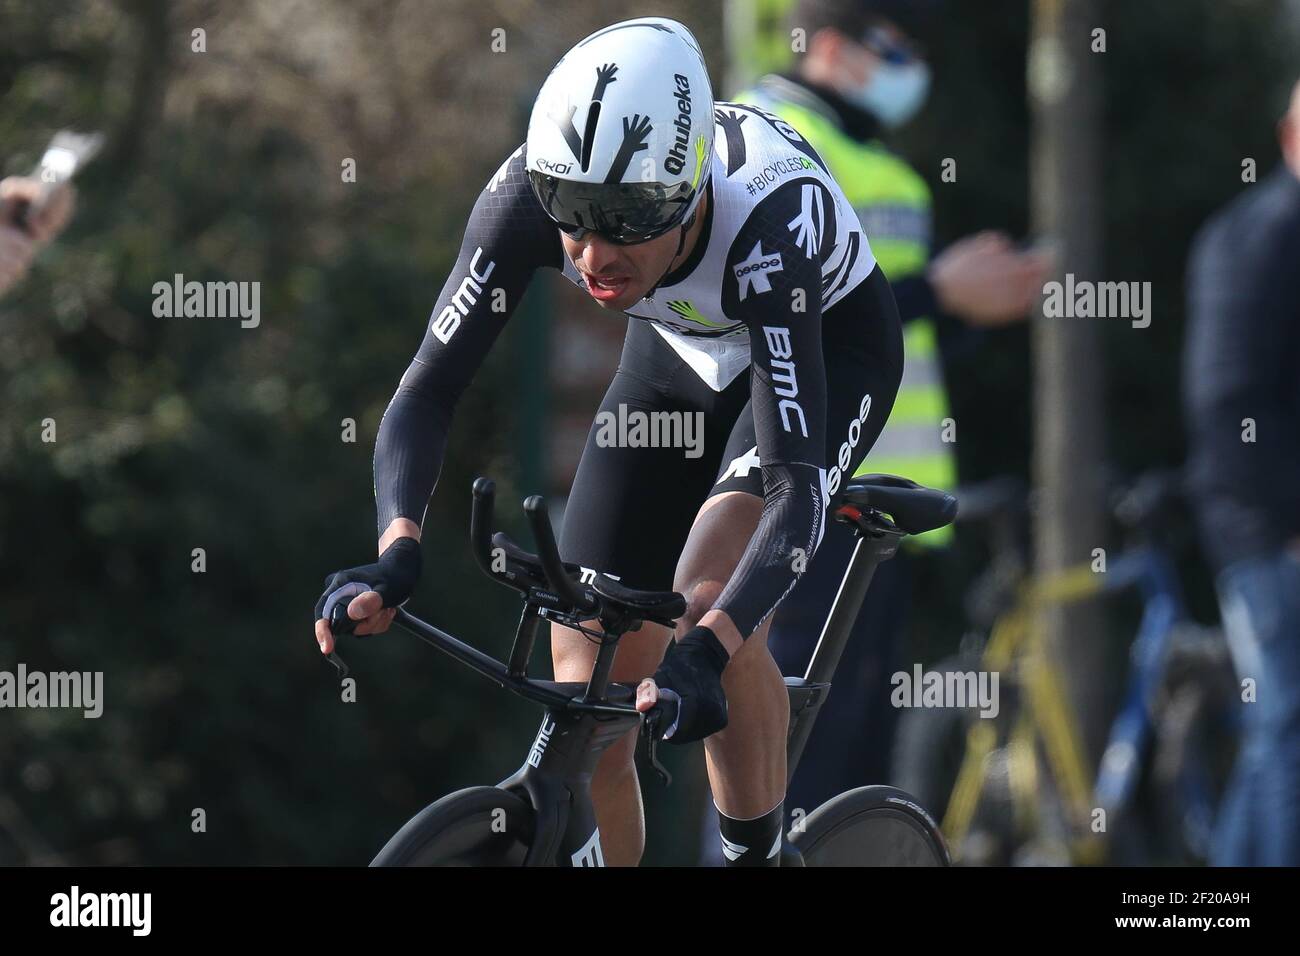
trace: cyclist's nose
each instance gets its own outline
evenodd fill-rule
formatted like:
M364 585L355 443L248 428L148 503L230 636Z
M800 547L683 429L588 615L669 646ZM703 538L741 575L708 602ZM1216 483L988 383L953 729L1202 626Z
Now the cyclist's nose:
M589 272L596 274L603 274L609 272L620 256L620 250L617 245L593 232L586 237L586 243L582 253L583 264Z

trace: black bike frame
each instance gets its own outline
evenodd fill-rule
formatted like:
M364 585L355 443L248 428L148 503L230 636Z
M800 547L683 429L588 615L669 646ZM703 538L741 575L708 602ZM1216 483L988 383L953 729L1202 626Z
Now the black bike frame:
M866 514L850 521L855 527L857 542L823 629L803 677L786 677L785 682L790 698L790 722L787 744L787 785L792 781L817 715L829 692L833 676L878 565L896 553L903 533L872 514Z
M600 641L591 677L586 684L535 680L525 674L541 622L552 616L547 609L527 602L515 636L508 665L399 609L394 623L503 687L546 708L541 727L520 769L497 786L526 797L536 814L534 838L523 865L604 866L590 788L591 779L600 756L613 743L640 725L641 717L633 705L636 688L608 681L620 635L607 635ZM788 783L796 768L878 564L896 553L903 532L876 512L847 508L838 511L838 519L853 528L858 540L804 677L785 677L792 710L787 745Z

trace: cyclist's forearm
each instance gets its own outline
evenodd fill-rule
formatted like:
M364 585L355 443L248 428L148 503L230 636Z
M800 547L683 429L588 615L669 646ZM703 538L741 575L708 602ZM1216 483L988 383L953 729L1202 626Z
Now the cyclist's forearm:
M383 417L376 440L374 460L374 480L378 533L383 537L399 520L419 530L442 465L447 440L449 413L433 396L404 384L398 390Z
M748 316L754 365L751 372L751 400L763 488L764 507L748 546L713 609L724 613L744 640L748 638L792 588L821 540L825 506L823 502L827 382L821 334L820 275L814 260L803 258L799 249L789 249L788 270L807 311L796 312L783 297L755 297Z
M715 611L725 615L741 638L748 638L791 590L810 561L821 540L825 515L820 469L814 465L795 463L762 465L765 499L762 515L746 550L725 588L706 618Z
M393 542L403 537L408 537L421 541L421 529L419 525L407 518L398 518L393 520L379 538L378 547L378 553L382 554Z

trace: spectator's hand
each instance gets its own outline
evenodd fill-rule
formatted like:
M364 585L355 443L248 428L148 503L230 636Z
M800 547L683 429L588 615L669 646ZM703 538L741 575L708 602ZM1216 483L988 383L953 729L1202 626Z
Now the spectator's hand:
M14 211L24 204L30 206L25 226L28 236L38 244L48 243L64 229L71 218L75 202L73 186L66 183L54 187L29 177L10 177L0 181L0 209L4 210L4 225L17 228L17 222L13 219Z
M26 273L34 255L35 245L25 232L7 225L0 225L0 296L4 295L10 288L18 283Z
M1052 270L1053 262L1050 253L1018 251L1004 233L986 231L959 240L934 258L927 274L942 310L974 326L1001 326L1026 318Z
M71 217L74 203L73 191L70 185L57 186L52 189L38 180L20 177L11 177L0 181L0 295L4 294L24 277L39 247L53 238L66 226ZM19 225L17 213L24 205L30 207L24 227Z

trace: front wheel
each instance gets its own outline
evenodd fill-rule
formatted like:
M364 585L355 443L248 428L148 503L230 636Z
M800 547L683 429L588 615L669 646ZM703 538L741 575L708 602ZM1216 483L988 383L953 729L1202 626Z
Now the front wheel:
M479 786L454 792L429 805L404 825L388 842L370 864L376 867L399 866L522 866L534 832L535 815L531 806L517 795L497 787Z
M931 816L904 791L889 786L866 786L840 794L816 809L788 833L788 841L799 851L808 867L849 866L950 866L950 859L943 837Z

